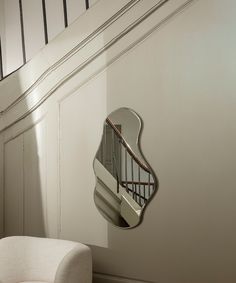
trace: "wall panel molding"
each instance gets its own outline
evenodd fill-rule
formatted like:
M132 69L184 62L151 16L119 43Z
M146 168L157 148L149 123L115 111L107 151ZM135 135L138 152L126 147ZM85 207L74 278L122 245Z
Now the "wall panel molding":
M5 143L3 149L4 153L3 160L3 197L4 201L3 212L3 236L18 235L24 235L24 168L24 158L23 154L24 150L23 135L19 135Z
M45 63L46 70L21 93L17 98L5 107L0 113L4 120L3 124L0 131L5 130L26 117L34 111L40 106L63 85L67 83L71 78L77 74L81 74L78 85L82 85L95 76L139 43L181 11L195 0L179 0L175 1L165 0L160 1L154 0L149 1L135 0L130 1L111 17L69 51L60 58L54 62L53 48L48 45L40 55L42 60L52 63L48 69ZM69 27L60 37L55 40L54 45L60 40L64 39L72 31ZM74 25L79 24L81 19L86 18L87 15L83 15ZM29 71L34 67L26 65ZM7 92L7 84L3 87ZM11 77L8 79L10 84ZM60 50L61 55L64 52ZM92 8L89 12L93 12Z
M0 158L4 168L1 172L3 175L3 182L0 187L1 194L5 200L5 205L1 206L3 210L2 215L3 220L2 227L2 234L0 230L0 235L14 235L21 234L25 235L46 236L56 238L58 237L57 226L57 218L58 200L57 196L58 190L57 183L58 175L53 173L58 171L52 164L57 164L57 149L54 145L54 140L58 138L53 131L54 117L50 116L48 120L46 115L37 120L34 125L28 121L22 125L19 131L10 129L6 131L4 137L1 135L4 158ZM10 168L6 163L7 160L18 172L23 172L20 174L22 182L19 198L20 205L19 214L21 217L21 226L18 225L18 230L13 231L7 226L12 220L7 215L6 209L12 209L10 203L11 195L7 198L6 192L10 193L18 190L19 181L14 183L15 173L8 170L8 175L6 175L6 168ZM17 154L22 156L22 167L17 162L17 158L14 153L14 151L6 150L11 144L16 144ZM50 126L52 135L48 137L47 126ZM18 140L21 141L20 146L17 146ZM13 227L17 226L14 220ZM46 156L50 153L50 159ZM37 228L40 223L41 229ZM10 182L11 185L5 186ZM16 167L14 164L16 162Z
M12 140L13 140L19 136L22 135L28 131L36 126L46 118L46 116L44 113L39 119L32 121L30 116L28 120L22 121L22 123L15 124L13 127L9 128L8 129L8 130L4 132L3 142L4 146L9 142Z
M95 13L88 11L84 20L85 15L79 19L61 35L59 36L59 40L52 41L49 46L46 47L43 53L45 54L40 56L41 61L43 61L41 69L37 71L34 77L26 83L25 82L22 88L18 90L17 96L9 99L13 101L6 101L5 106L1 105L0 113L5 113L30 93L54 70L59 66L69 57L82 48L95 37L106 29L110 25L130 7L131 3L135 3L141 0L125 0L119 2L122 4L118 5L113 3L114 9L105 0L104 3L99 12L102 20L94 20ZM23 78L26 77L28 72L35 67L37 67L38 61L35 57L31 62L29 62L18 71L0 83L0 87L4 89L9 94L12 90L11 83ZM77 35L73 34L76 39L71 42L65 34L71 35L71 31L77 30ZM67 41L63 49L60 49L60 44L56 42L64 39ZM53 63L51 58L50 60L50 66L46 63L47 59L47 55L53 57ZM51 45L53 50L55 47L61 50L56 50L56 57L54 49L54 54L46 54L51 52ZM86 22L88 27L85 31L84 22ZM106 6L107 14L102 13ZM91 19L95 22L91 24ZM110 13L114 13L112 17ZM83 26L83 30L81 30L81 26Z

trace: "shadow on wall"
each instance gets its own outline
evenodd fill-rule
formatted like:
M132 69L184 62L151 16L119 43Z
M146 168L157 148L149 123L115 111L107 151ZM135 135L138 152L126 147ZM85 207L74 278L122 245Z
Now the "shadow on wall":
M0 134L3 136L4 176L3 188L4 202L3 220L4 226L4 236L22 235L46 237L46 176L45 133L45 126L44 122L40 122L36 123L33 114ZM14 78L14 85L10 87L15 89L18 94L22 84L18 72L13 74ZM22 113L27 112L28 108L26 104L21 104L20 109ZM2 83L6 84L13 78L7 77ZM14 108L5 115L14 115Z

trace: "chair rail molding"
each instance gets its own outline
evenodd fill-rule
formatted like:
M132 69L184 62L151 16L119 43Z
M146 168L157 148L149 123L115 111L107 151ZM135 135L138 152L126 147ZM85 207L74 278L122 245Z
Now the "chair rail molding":
M141 42L173 17L184 9L195 0L156 0L144 1L146 0L116 1L102 0L84 14L56 38L40 51L38 55L20 69L2 81L0 83L1 100L0 111L0 133L25 118L38 108L63 85L67 83L72 77L78 74L77 87L79 88L107 67Z

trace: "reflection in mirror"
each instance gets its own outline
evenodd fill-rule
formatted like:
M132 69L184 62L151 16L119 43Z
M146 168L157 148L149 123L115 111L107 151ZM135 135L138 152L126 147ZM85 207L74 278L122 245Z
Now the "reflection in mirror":
M142 123L139 116L133 111L127 108L120 108L109 115L104 123L102 139L94 161L94 170L96 177L96 186L94 194L95 205L103 216L114 225L125 228L129 228L137 226L141 221L143 211L150 199L157 189L157 182L152 170L143 157L139 145L139 141Z

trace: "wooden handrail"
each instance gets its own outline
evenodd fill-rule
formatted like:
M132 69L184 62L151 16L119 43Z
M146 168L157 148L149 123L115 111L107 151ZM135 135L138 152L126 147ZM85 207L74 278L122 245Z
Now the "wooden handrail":
M129 145L125 140L120 132L109 118L106 119L107 124L109 124L111 126L115 133L119 138L122 142L122 143L126 149L132 157L140 167L144 170L149 173L151 173L149 168L140 160L132 150Z
M121 181L122 186L124 184L142 185L147 186L153 186L156 184L154 182L148 183L149 182L145 182L131 181Z

